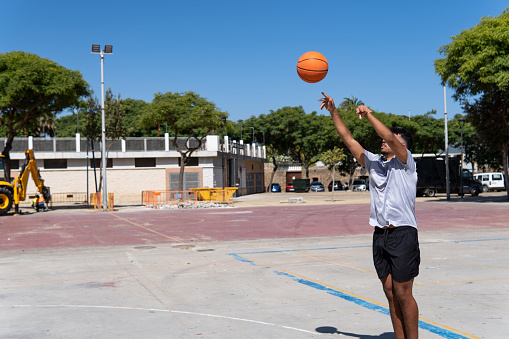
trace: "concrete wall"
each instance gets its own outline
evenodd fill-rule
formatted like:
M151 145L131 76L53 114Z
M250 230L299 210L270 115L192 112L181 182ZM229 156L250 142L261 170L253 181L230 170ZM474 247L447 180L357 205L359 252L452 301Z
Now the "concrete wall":
M316 178L327 188L327 186L332 179L332 172L325 166L316 166L309 169L309 176L311 179ZM274 176L273 183L279 183L284 191L287 184L286 177L287 170L277 170ZM265 175L265 188L270 184L270 179L272 174L273 168L273 163L264 163ZM349 176L342 175L336 170L335 176L335 180L339 180L343 184L348 182L350 178ZM354 175L354 178L357 178L361 176L360 169L357 169ZM303 167L300 171L302 174L302 178L306 178L305 170ZM300 172L297 170L292 170L288 172Z
M141 204L141 192L145 190L165 190L167 185L166 172L166 168L146 169L141 168L117 169L107 169L107 191L114 194L115 205L134 205ZM87 192L87 170L48 170L41 169L40 172L46 186L50 187L52 193L62 193ZM95 193L95 182L93 170L89 170L89 183L88 185L89 193ZM27 200L29 195L35 195L37 191L32 179L33 178L29 178L27 194ZM99 169L97 172L97 182L99 186L100 174Z

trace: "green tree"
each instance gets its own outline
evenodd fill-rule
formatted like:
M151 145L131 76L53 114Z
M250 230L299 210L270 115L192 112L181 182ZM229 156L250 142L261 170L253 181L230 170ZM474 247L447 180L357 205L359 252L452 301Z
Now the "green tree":
M332 149L327 150L323 152L320 156L320 161L321 161L327 166L329 170L333 170L335 166L346 159L346 156L343 149L337 146Z
M356 106L364 105L363 101L357 98L352 95L350 98L344 98L344 99L340 104L338 107L339 110L354 110L358 107Z
M107 162L109 152L115 140L127 138L128 130L125 123L126 116L120 95L114 96L110 88L105 92L105 111L104 109L105 124L106 154L102 154L103 149L101 147L101 157L105 157ZM89 97L87 101L87 110L85 128L85 134L87 138L92 144L92 150L94 149L93 145L93 141L102 142L102 110L96 98ZM100 167L101 169L98 189L96 186L97 191L102 191L103 173L102 168L103 162L101 161Z
M327 135L323 133L325 129L325 125L330 122L330 118L322 115L318 115L315 111L311 113L304 115L297 126L298 136L295 143L291 146L291 152L295 158L298 158L305 168L306 174L306 178L309 178L309 168L313 166L319 159L318 155L327 149L327 145L329 144L329 139Z
M247 120L243 122L243 129L251 132L250 127L254 127L256 131L265 131L265 140L267 148L267 156L273 165L273 170L271 174L270 183L272 183L275 174L278 168L279 160L279 156L287 156L292 155L292 148L296 143L300 135L298 127L305 114L302 106L296 107L285 106L275 111L271 110L269 114L261 114L257 119L253 116ZM251 140L253 138L246 135L245 139Z
M96 97L88 96L86 103L86 107L83 112L85 116L84 133L85 137L90 141L101 141L101 107Z
M435 60L435 71L441 77L442 85L448 85L455 90L454 98L462 103L466 111L477 105L492 109L506 116L509 109L507 105L509 94L509 53L509 8L503 11L498 17L483 17L477 25L454 36L449 44L441 47L438 51L445 57ZM493 138L483 140L488 147L495 149L499 143L502 154L502 159L506 181L506 186L509 187L508 162L509 138L505 137L500 144L497 140L492 146ZM488 135L490 131L493 131L495 126L483 123L488 119L471 119L479 135ZM503 121L495 127L505 136L509 135L509 123ZM491 117L496 113L484 111L480 114ZM497 106L487 104L491 100L497 100ZM470 104L469 99L475 98L474 103ZM509 189L507 197L509 201Z
M7 138L2 154L8 178L10 180L9 152L12 148L12 140L26 128L39 125L39 119L43 116L53 115L67 108L78 104L80 98L88 94L88 84L84 81L80 72L70 70L54 62L29 53L19 51L0 54L0 125L4 127Z
M496 171L502 167L506 172L507 166L507 146L509 142L509 129L503 128L509 124L509 97L500 91L490 94L486 94L475 100L471 103L464 103L464 109L467 114L467 118L476 128L475 136L477 142L473 144L485 153L480 152L474 153L475 159L479 164L485 164ZM494 153L499 155L501 150L504 156L500 160L500 156L493 158ZM486 125L485 129L476 127L481 125Z
M346 156L343 149L339 147L336 146L332 149L330 149L325 151L321 154L319 158L328 168L331 172L332 179L333 177L334 179L334 174L336 170L336 166L340 165L342 162L346 160Z
M152 129L145 129L141 123L140 125L140 120L144 115L149 108L150 104L142 100L137 100L129 98L121 100L125 111L126 117L125 123L128 129L128 135L131 137L154 137L158 136L158 129L151 126ZM165 123L163 126L166 127Z
M125 139L128 134L128 130L126 124L126 113L124 108L123 103L119 94L115 97L110 89L107 89L105 97L105 134L106 138L111 140L110 145L109 143L108 148L107 155L109 150L113 144L114 140Z
M177 93L168 92L166 93L156 93L152 102L142 119L142 124L147 128L152 128L157 125L167 123L169 128L173 133L173 138L172 143L180 154L181 162L179 180L179 190L183 191L183 179L185 167L188 163L193 152L201 147L203 138L218 128L222 125L221 115L227 116L227 114L219 110L214 103L208 101L204 98L193 92ZM186 141L182 144L178 142L178 137L185 137Z
M75 137L76 133L80 133L81 136L85 136L84 133L84 128L86 121L86 108L79 108L72 113L64 116L58 117L55 123L56 136L61 137Z

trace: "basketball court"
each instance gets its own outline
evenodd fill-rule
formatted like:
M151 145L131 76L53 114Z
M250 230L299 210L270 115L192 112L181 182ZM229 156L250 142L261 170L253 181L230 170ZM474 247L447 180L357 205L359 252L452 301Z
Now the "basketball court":
M0 218L3 233L0 243L0 276L2 280L0 337L7 338L95 337L168 338L310 338L317 337L392 338L393 334L385 298L373 268L371 257L371 228L367 225L368 203L343 203L336 204L294 205L283 204L261 207L244 207L197 210L156 210L133 208L110 213L83 211L58 211ZM414 294L420 306L420 338L501 338L507 334L509 270L508 230L509 210L504 202L465 202L418 202L416 210L419 223L422 261L420 275L415 279Z

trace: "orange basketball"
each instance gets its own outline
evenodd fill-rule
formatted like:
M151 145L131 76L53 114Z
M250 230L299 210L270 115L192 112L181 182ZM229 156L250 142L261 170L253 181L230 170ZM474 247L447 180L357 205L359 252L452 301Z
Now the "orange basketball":
M305 81L309 83L315 83L320 81L326 77L328 70L328 63L325 57L321 53L313 51L309 51L311 52L304 53L299 59L297 63L297 72L300 78Z

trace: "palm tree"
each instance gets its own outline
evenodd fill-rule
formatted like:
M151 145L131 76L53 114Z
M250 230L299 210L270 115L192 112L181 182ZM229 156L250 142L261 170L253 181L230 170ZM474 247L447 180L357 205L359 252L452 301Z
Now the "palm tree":
M45 114L39 118L39 125L38 129L39 133L40 136L44 136L55 137L56 133L55 116L52 114Z
M352 94L351 98L344 98L343 102L339 105L339 108L343 110L349 110L354 109L358 106L360 105L364 105L364 104L361 99L355 98Z

